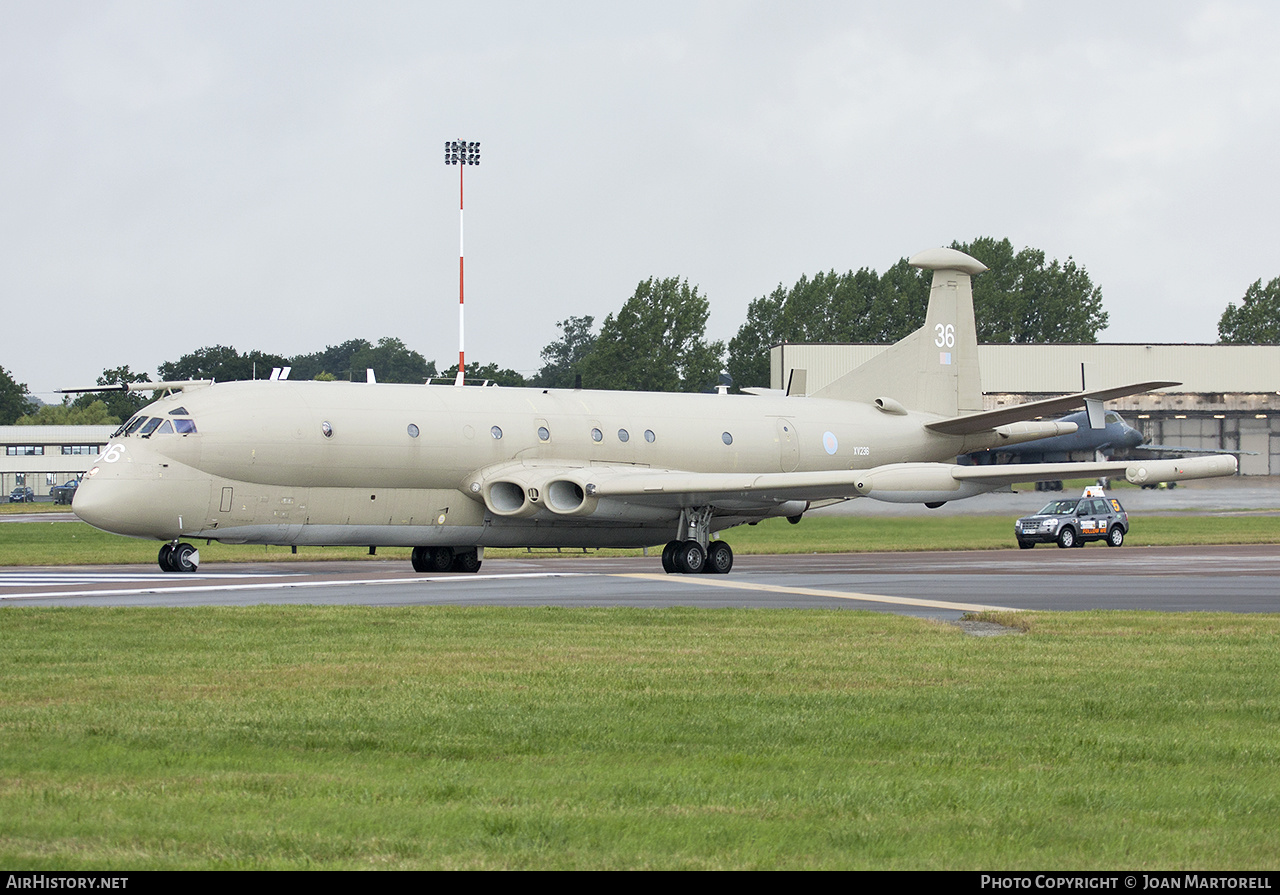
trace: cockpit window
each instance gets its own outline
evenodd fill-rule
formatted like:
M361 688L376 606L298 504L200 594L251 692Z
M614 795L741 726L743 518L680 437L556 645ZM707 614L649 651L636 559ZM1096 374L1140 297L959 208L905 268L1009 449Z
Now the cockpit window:
M1121 421L1119 415L1113 412L1108 412L1105 416L1105 423L1109 425L1118 423Z
M138 415L130 422L124 432L125 436L131 435L139 429L148 419L146 416Z
M175 419L172 421L174 431L178 434L193 434L197 431L194 421L190 419Z
M162 419L157 417L148 419L144 425L139 429L137 434L142 437L149 437L161 423Z
M189 414L185 407L178 407L168 412L172 416L188 416Z
M155 431L153 434L161 435L166 434L173 434L174 428L171 422L166 419Z

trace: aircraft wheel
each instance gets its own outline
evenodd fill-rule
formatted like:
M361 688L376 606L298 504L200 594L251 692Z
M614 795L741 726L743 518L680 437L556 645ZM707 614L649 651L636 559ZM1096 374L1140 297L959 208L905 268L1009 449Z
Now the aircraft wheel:
M689 540L680 543L679 547L675 554L675 561L677 569L680 573L695 574L701 572L706 561L706 554L696 541Z
M1020 549L1030 549L1035 547L1035 542L1019 539L1017 542Z
M1123 545L1125 536L1124 530L1118 526L1113 526L1108 534L1107 542L1108 546L1115 547L1119 547Z
M1077 537L1075 531L1070 526L1066 526L1060 532L1057 541L1060 548L1071 548L1076 546L1077 542Z
M681 546L681 542L673 539L664 546L662 554L662 566L665 572L669 574L678 572L675 556Z
M174 571L185 573L191 573L197 570L199 562L198 550L192 544L182 543L172 549L170 560Z
M428 548L419 546L412 549L411 556L411 564L414 571L420 573L430 571L427 560L426 553Z
M172 564L172 554L174 545L170 543L164 543L159 551L158 558L158 564L162 571L169 572L174 572L178 570Z
M459 551L452 556L451 567L453 571L472 573L477 572L481 566L481 562L475 549Z
M726 574L731 570L733 563L733 554L729 545L722 541L715 541L710 543L703 571L714 574Z

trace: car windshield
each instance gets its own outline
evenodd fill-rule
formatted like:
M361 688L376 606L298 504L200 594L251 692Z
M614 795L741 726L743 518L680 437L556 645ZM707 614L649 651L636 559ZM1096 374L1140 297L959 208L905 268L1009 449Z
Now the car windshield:
M1040 510L1038 515L1066 515L1074 512L1077 505L1077 500L1058 500L1050 503Z

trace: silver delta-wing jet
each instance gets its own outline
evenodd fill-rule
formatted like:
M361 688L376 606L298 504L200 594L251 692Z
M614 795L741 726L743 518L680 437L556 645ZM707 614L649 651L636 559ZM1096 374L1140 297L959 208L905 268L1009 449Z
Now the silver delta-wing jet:
M992 466L957 466L956 455L1069 433L1075 424L1034 420L1097 401L1176 384L1154 381L983 412L970 278L987 268L955 249L932 249L910 260L934 273L925 325L869 362L809 396L692 394L271 380L142 384L131 388L169 390L121 427L84 478L72 505L79 518L108 532L163 541L159 562L168 571L193 571L199 552L183 539L283 545L410 546L416 571L476 570L486 547L635 547L664 543L663 564L668 572L729 572L733 552L714 533L771 516L797 519L810 508L858 497L936 505L1023 482L1071 476L1124 475L1137 482L1229 475L1237 469L1234 458Z

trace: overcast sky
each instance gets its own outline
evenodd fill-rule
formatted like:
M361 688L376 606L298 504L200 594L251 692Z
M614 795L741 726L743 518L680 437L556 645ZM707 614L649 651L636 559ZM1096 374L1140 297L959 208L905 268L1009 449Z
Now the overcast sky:
M397 336L443 368L457 360L458 168L443 165L443 142L455 138L482 142L482 165L466 169L467 359L532 372L565 316L591 314L600 322L650 276L689 278L711 301L710 337L729 339L743 322L748 301L818 270L883 269L925 247L989 235L1082 264L1101 288L1111 321L1104 342L1213 342L1220 312L1255 280L1279 277L1280 3L796 2L559 3L291 2L0 2L0 270L5 316L0 364L47 402L57 387L91 384L106 366L148 370L207 344L296 355L357 337Z

